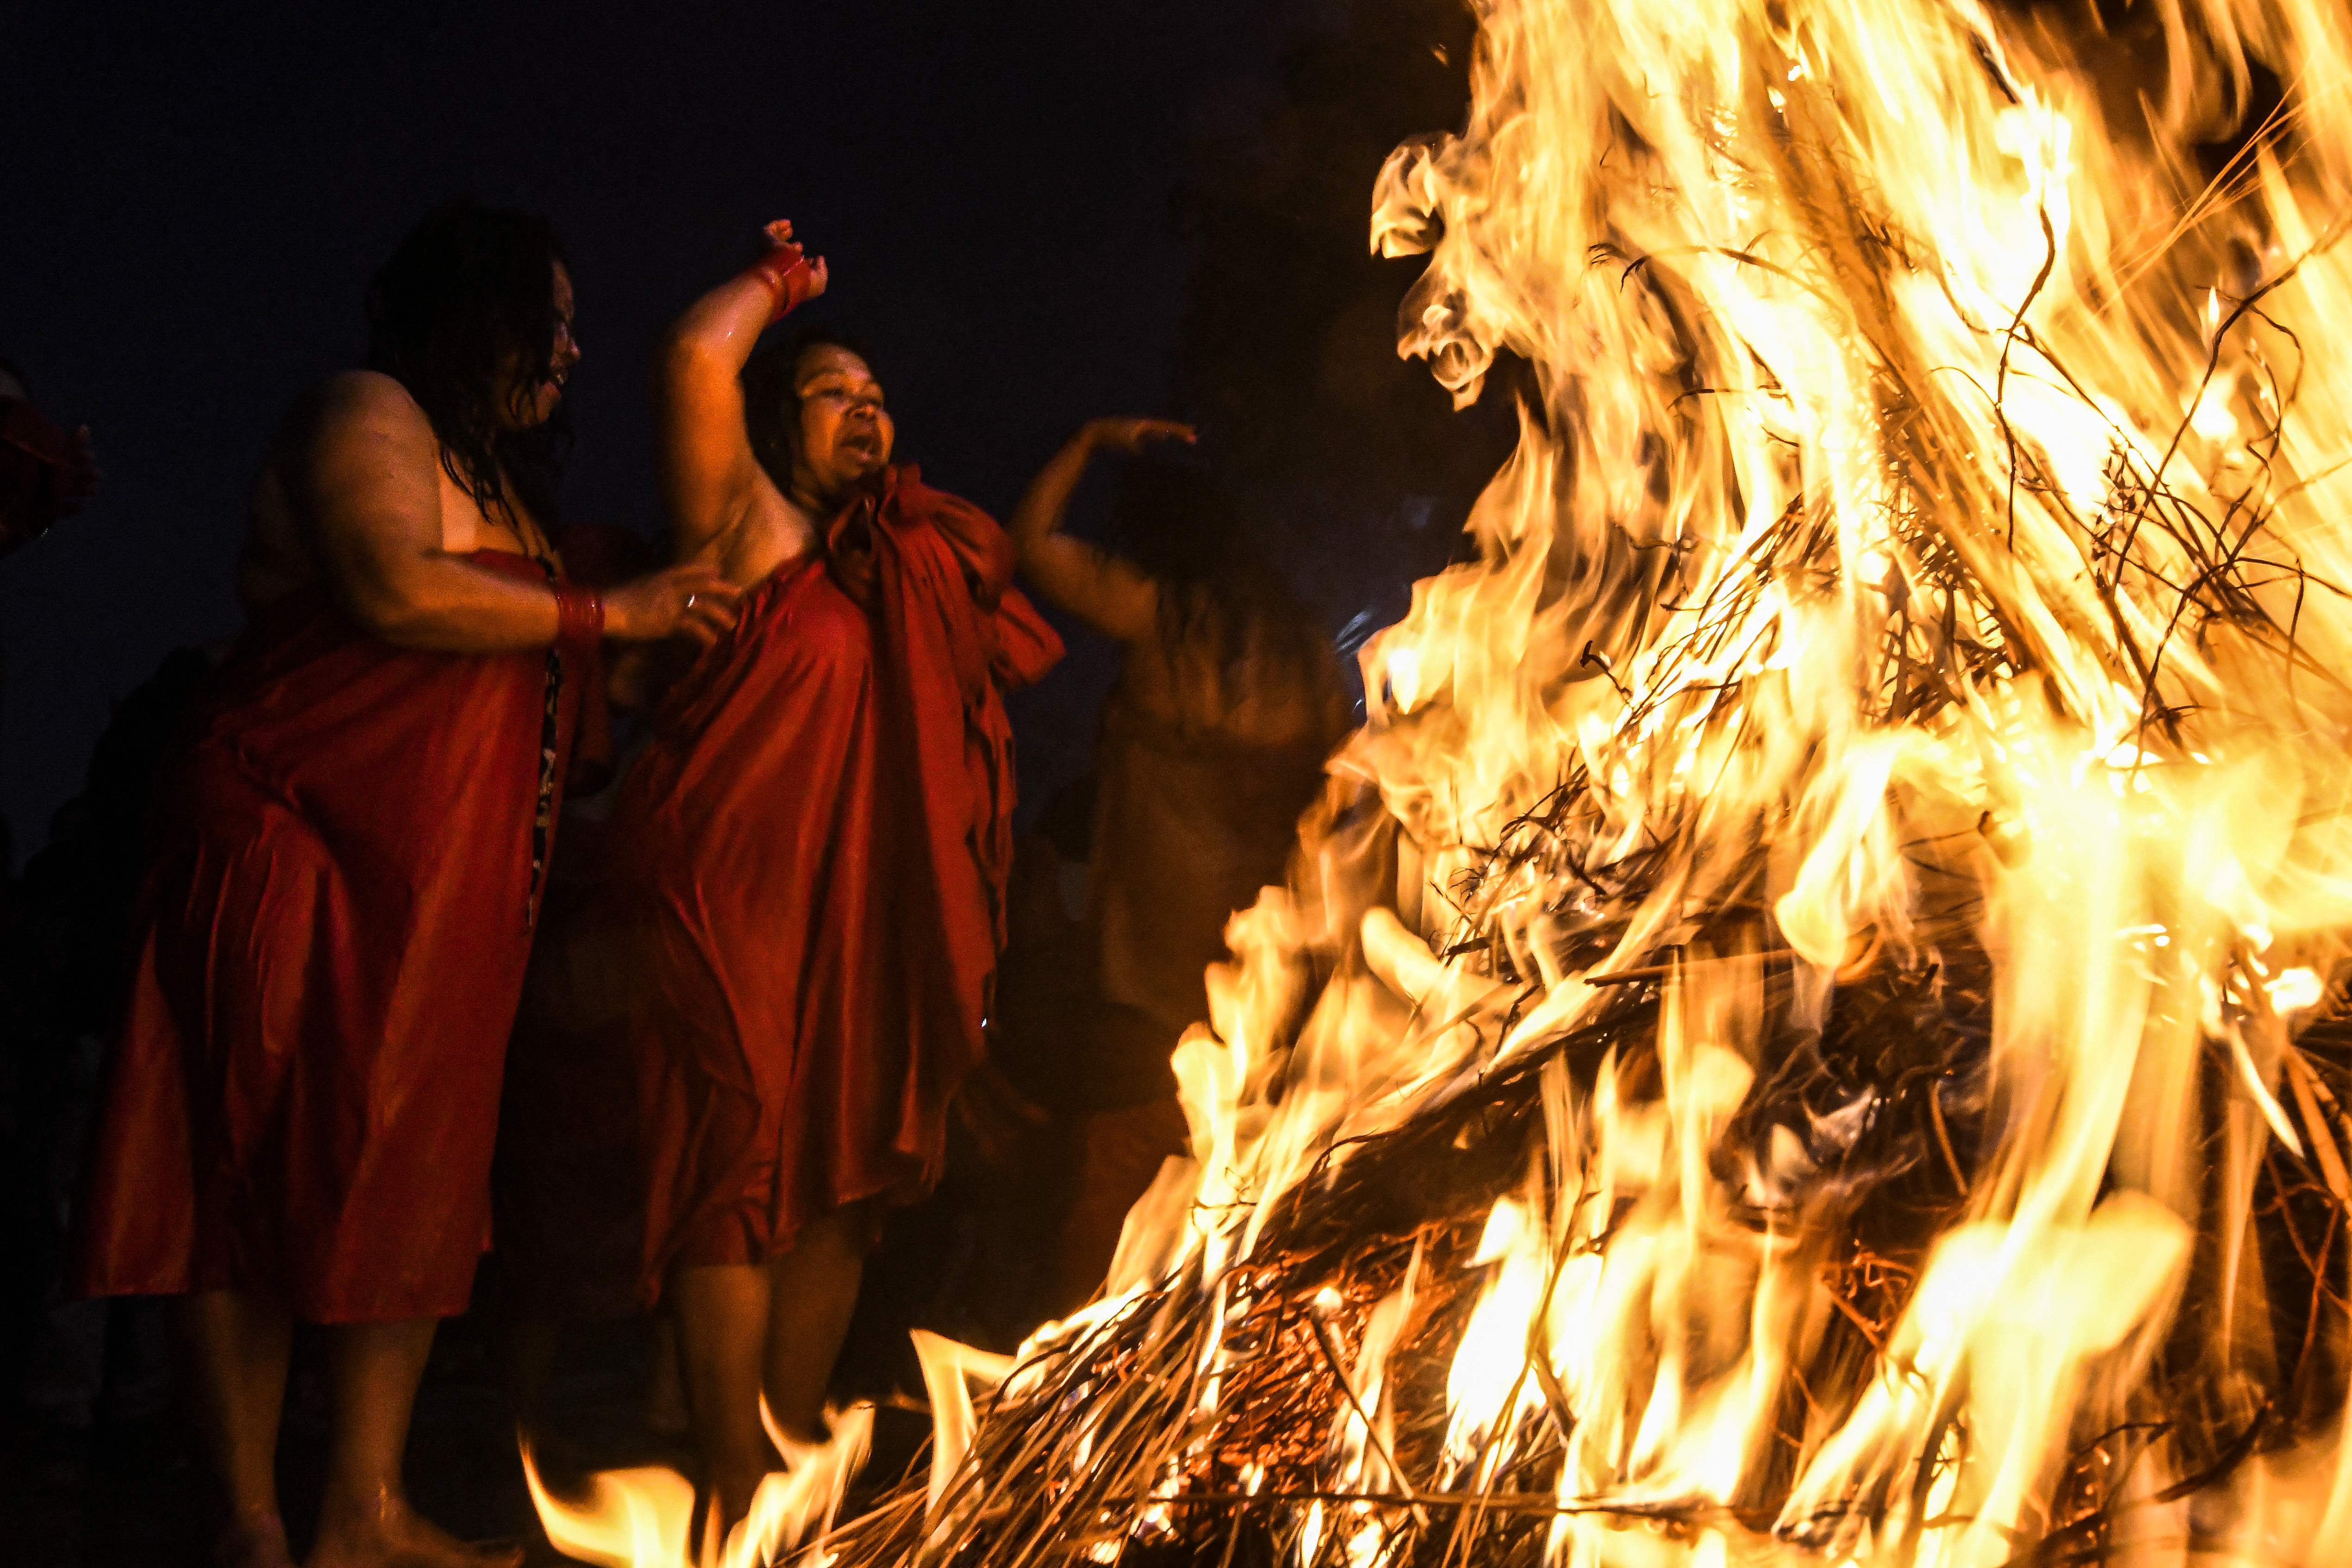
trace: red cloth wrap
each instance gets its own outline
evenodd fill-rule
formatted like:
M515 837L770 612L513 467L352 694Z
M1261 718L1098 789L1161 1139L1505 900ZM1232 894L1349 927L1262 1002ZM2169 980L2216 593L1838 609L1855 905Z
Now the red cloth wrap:
M639 1055L648 1181L645 1289L656 1296L672 1266L760 1262L787 1251L799 1226L846 1202L918 1197L939 1175L950 1102L982 1053L982 1029L1001 937L1013 798L1012 737L1000 692L1039 678L1061 655L1059 638L1010 585L1013 552L998 525L970 503L924 486L912 468L896 471L830 530L832 570L814 555L787 564L745 596L735 630L703 655L663 708L652 743L626 780L613 825L619 920L640 963L632 1030Z
M399 649L363 635L309 595L257 621L215 680L164 800L158 857L142 895L131 997L105 1093L80 1224L75 1281L85 1294L166 1293L231 1288L268 1294L310 1322L389 1321L463 1312L488 1230L488 1174L504 1054L532 936L526 921L549 663L543 650L478 657ZM585 711L602 707L594 649L566 648L558 728L559 780ZM541 582L536 562L488 550L470 557L488 570Z

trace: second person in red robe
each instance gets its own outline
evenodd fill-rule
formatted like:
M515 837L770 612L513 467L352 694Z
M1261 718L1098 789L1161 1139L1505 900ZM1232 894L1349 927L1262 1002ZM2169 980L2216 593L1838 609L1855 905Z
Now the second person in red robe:
M939 1176L950 1104L979 1060L1012 847L1013 742L1000 693L1042 675L1060 656L1059 639L1015 591L1011 542L988 515L891 463L895 431L870 365L843 343L814 338L752 358L761 332L827 282L779 223L764 260L698 301L673 330L661 386L662 454L677 560L714 565L745 593L736 631L702 655L664 702L653 742L625 783L612 828L619 888L613 910L632 947L648 1159L647 1285L678 1313L691 1407L720 1517L740 1520L770 1461L760 1399L788 1442L819 1438L824 1390L850 1317L879 1208L920 1195Z

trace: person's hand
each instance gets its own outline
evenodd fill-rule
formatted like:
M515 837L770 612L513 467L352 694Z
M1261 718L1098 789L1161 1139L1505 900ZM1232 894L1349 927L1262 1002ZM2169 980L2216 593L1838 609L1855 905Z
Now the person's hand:
M1094 419L1086 427L1087 436L1094 448L1113 450L1130 455L1139 454L1150 446L1164 442L1180 442L1187 446L1196 444L1199 437L1193 426L1177 421L1144 416L1122 416Z
M824 257L808 258L793 237L793 226L790 220L778 219L764 226L763 232L772 248L760 268L772 278L781 290L777 314L783 314L824 294L829 283L829 268Z
M630 582L604 595L605 636L617 640L651 642L679 637L707 647L734 625L740 591L709 565L691 564L673 567Z

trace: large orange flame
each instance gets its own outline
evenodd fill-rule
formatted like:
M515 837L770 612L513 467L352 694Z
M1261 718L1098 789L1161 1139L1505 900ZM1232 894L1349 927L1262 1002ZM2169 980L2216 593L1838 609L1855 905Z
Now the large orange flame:
M1433 1563L1471 1552L1466 1493L1549 1500L1544 1552L1576 1568L1796 1561L1991 1568L2045 1541L2053 1561L2322 1563L2352 1538L2352 1442L2345 1439L2342 1065L2299 1043L2351 930L2352 468L2352 13L2326 0L2168 0L2102 9L1920 0L1486 0L1465 129L1398 150L1379 181L1374 245L1429 258L1401 337L1464 402L1508 379L1524 437L1471 519L1478 559L1419 585L1410 616L1365 651L1370 717L1334 765L1396 826L1384 889L1367 893L1360 832L1328 816L1311 828L1297 883L1235 918L1207 1021L1177 1053L1194 1147L1133 1215L1106 1297L1007 1367L927 1346L943 1426L917 1557L943 1562L982 1516L967 1375L997 1384L978 1418L1067 1423L1085 1463L1115 1434L1080 1407L1032 1408L1071 1346L1190 1295L1206 1328L1168 1377L1186 1434L1152 1448L1153 1501L1131 1518L1070 1515L1069 1550L1103 1563L1165 1531L1238 1371L1236 1280L1269 1249L1291 1202L1370 1145L1530 1063L1542 1097L1539 1148L1469 1251L1423 1258L1361 1304L1323 1291L1305 1313L1344 1386L1288 1540L1300 1563L1370 1568L1413 1531ZM1840 1163L1900 1103L1940 1203L1909 1253L1863 1245L1870 1184ZM1861 994L1908 1006L1870 1026L1926 1065L1766 1113ZM2284 1205L2285 1170L2330 1205L2307 1343L2284 1339L2259 1209ZM1444 1357L1443 1444L1415 1464L1397 1446L1412 1357ZM1646 1033L1574 1062L1560 1046L1636 994L1655 1002ZM1418 1343L1438 1268L1477 1271L1456 1340ZM2320 1409L2264 1410L2314 1354Z
M2248 1215L2269 1141L2345 1194L2334 1103L2288 1037L2352 923L2344 747L2352 737L2352 573L2339 517L2352 496L2352 261L2340 245L2352 177L2352 14L2290 0L2119 12L2111 35L2086 6L2034 24L1958 0L1495 0L1484 16L1467 130L1398 151L1380 181L1375 245L1431 256L1402 337L1466 402L1507 354L1523 365L1524 440L1474 515L1481 559L1420 586L1411 616L1366 652L1373 718L1342 759L1405 827L1421 883L1360 933L1367 967L1415 1012L1400 1030L1335 980L1292 1049L1279 1033L1308 933L1280 900L1241 920L1216 1017L1180 1058L1198 1131L1203 1215L1167 1253L1246 1258L1273 1202L1338 1151L1588 1020L1630 970L1662 990L1655 1076L1556 1081L1548 1179L1497 1205L1475 1260L1492 1271L1451 1364L1445 1487L1507 1460L1552 1384L1566 1406L1553 1548L1574 1563L1745 1560L1759 1531L1858 1561L1996 1564L2054 1524L2053 1495L2086 1438L2144 1415L2152 1359L2199 1360L2241 1428L2279 1359ZM1888 970L1950 978L1970 952L1986 965L1991 1033L1983 1083L1931 1086L1933 1122L1964 1209L1923 1260L1860 1398L1789 1428L1790 1380L1856 1312L1803 1199L1815 1155L1789 1126L1741 1151L1724 1138L1791 1029L1820 1028L1839 984ZM2289 1562L2352 1526L2352 1451L2328 1436L2240 1470L2229 1549ZM2182 1444L2140 1459L2099 1548L2175 1562L2196 1535ZM1628 1509L1718 1501L1726 1523L1671 1549L1620 1528ZM2284 80L2284 101L2209 184L2263 65ZM1966 1092L1983 1108L1970 1169L1956 1151L1942 1096ZM1485 940L1444 963L1421 945L1468 931ZM1766 1005L1768 963L1787 974L1786 1006Z

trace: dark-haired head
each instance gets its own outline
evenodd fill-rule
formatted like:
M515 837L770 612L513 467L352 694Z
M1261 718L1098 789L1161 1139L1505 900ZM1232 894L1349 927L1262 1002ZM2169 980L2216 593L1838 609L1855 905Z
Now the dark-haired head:
M1183 453L1149 454L1128 460L1118 480L1111 513L1111 543L1118 552L1155 581L1170 633L1195 631L1208 622L1229 657L1235 657L1249 641L1317 643L1321 634L1272 563L1239 505L1199 458Z
M446 471L487 511L504 504L509 487L543 521L550 521L571 434L562 402L562 384L580 354L572 329L572 285L560 244L546 219L459 199L435 209L411 231L373 279L367 296L370 367L397 378L424 410L441 443Z
M1111 516L1114 542L1119 552L1158 582L1181 588L1214 584L1240 574L1254 574L1262 568L1261 558L1233 500L1200 460L1177 453L1152 453L1129 459L1119 475Z
M895 426L884 405L882 388L862 347L852 339L821 329L809 329L781 342L764 345L752 355L742 374L748 429L754 454L780 490L805 507L826 512L837 505L848 490L887 467L895 447Z

